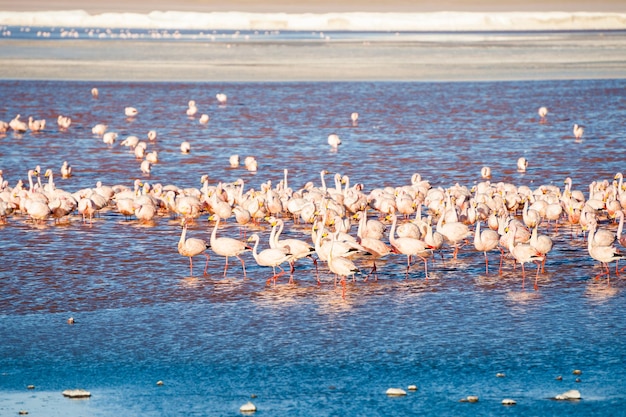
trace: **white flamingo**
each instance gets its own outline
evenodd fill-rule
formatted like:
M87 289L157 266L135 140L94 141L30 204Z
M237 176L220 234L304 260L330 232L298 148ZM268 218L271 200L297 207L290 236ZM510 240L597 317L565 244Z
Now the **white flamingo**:
M337 149L340 144L342 143L341 140L337 134L330 134L328 137L327 141L330 146L335 149Z
M488 259L487 252L496 249L498 246L500 238L499 234L495 231L488 228L481 231L480 224L481 226L481 222L479 219L476 224L474 239L474 246L476 250L484 253L485 260L486 274L488 274Z
M525 243L519 243L515 244L515 237L517 229L515 222L511 222L509 226L508 247L509 251L515 260L521 264L522 270L522 276L523 280L522 285L524 285L525 275L525 263L534 262L541 262L545 257L541 254L533 247L529 244ZM537 271L535 281L535 290L538 289L537 282L540 267L537 263Z
M9 127L16 132L21 133L25 132L29 129L26 123L20 120L21 115L19 114L9 122Z
M541 122L545 122L548 111L547 107L543 106L538 108L538 115L540 116L540 120Z
M178 245L178 250L179 254L189 258L190 268L190 275L193 276L193 268L192 257L197 255L204 254L206 258L206 262L204 271L204 275L207 275L208 264L210 257L205 251L211 247L204 240L196 238L186 238L187 230L187 222L183 217L182 222L182 230Z
M584 133L584 127L580 125L576 124L574 124L573 129L573 134L576 140L581 140Z
M225 277L228 267L228 257L235 257L239 259L242 265L244 279L246 276L246 272L244 260L239 256L244 252L251 249L246 243L230 237L217 237L217 231L220 221L220 217L215 214L209 217L209 221L215 221L215 225L211 234L210 243L212 251L216 253L217 255L225 257L225 262L224 275Z
M273 271L273 276L267 279L267 284L273 280L275 286L277 278L284 274L284 270L280 265L285 262L289 262L291 255L288 247L281 247L264 249L258 254L259 235L255 233L248 238L248 242L255 242L252 250L253 256L258 265L261 266L272 267ZM276 266L282 271L280 273L276 274Z
M407 261L406 276L408 279L408 274L411 263L411 256L417 256L424 262L425 278L428 279L427 258L431 257L433 253L432 250L424 241L409 237L402 237L396 238L395 234L397 222L397 217L395 213L390 214L392 224L389 235L389 240L391 245L396 253L407 255Z

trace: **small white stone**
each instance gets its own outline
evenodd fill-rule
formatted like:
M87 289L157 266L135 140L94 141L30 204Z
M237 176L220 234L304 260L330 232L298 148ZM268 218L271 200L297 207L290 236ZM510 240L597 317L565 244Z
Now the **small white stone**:
M386 392L387 395L390 396L403 396L407 394L406 391L400 388L389 388Z
M508 399L507 397L507 399L503 399L501 403L504 405L510 406L511 405L516 405L516 401L512 399Z
M466 397L468 402L474 403L479 401L479 398L480 397L471 395Z
M410 385L406 388L410 391L416 391L418 389L416 385Z
M257 410L256 406L250 401L240 407L240 412L247 413L252 413L257 411Z
M570 390L568 391L563 393L556 396L555 399L558 400L579 400L583 397L581 397L581 393L577 390Z
M83 389L67 389L69 390L65 390L61 393L65 396L71 398L86 398L91 396L90 392Z
M503 373L498 373L497 372L496 377L501 378L505 377L506 375Z

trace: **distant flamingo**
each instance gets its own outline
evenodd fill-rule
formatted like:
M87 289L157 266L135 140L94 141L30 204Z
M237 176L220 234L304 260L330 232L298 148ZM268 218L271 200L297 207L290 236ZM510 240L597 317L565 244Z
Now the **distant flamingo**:
M335 149L342 143L338 135L336 134L330 134L328 137L328 143L331 147Z
M576 140L581 140L584 133L584 127L577 124L574 124L573 129L573 133Z
M222 105L226 104L228 98L226 94L222 93L217 93L216 96L216 98L219 104Z
M352 125L355 126L358 124L359 114L358 112L353 112L352 114L351 112L351 117Z
M546 117L548 113L548 111L547 107L543 106L538 109L538 113L540 117L540 122L543 123L546 121Z

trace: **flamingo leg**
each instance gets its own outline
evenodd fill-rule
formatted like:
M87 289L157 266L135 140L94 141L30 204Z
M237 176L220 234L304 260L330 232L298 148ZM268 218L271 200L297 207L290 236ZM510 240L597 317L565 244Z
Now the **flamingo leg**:
M226 256L226 259L224 271L224 277L226 277L226 273L228 268L228 256Z
M408 279L408 275L410 267L411 257L411 255L407 255L407 263L406 274L405 279Z
M318 263L316 258L312 258L315 266L316 273L316 277L317 285L320 286L321 284L321 280L320 282L319 276Z
M423 262L424 262L425 276L425 280L428 280L428 275L427 260L429 259L425 258L422 258Z
M486 273L488 276L488 260L487 253L488 252L484 251L485 262L486 266Z
M534 285L534 289L535 291L538 290L538 280L540 268L540 262L537 262L537 270Z
M193 276L193 269L192 258L190 255L189 259L190 265L190 276Z
M377 269L375 261L373 261L373 265L372 269L368 275L364 278L364 281L365 283L368 279L370 275L374 274L375 278L375 282L376 281L378 280L377 273Z
M208 275L207 269L208 271L208 265L210 258L210 257L206 252L205 254L206 260L204 272L204 276Z
M241 257L237 255L236 257L241 261L244 277L245 279L246 277L246 271L244 261Z

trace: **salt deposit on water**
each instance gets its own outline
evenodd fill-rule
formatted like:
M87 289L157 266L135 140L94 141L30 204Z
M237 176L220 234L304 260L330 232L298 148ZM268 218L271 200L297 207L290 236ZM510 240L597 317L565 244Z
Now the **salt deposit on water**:
M218 12L207 13L168 11L153 11L147 14L131 13L105 13L92 15L83 10L66 11L14 12L0 12L0 25L19 26L99 27L118 28L245 30L277 30L354 31L464 31L559 30L619 30L626 29L626 13L588 12L455 12L448 11L420 13L379 13L365 12L343 13L304 13L298 14L270 13Z

